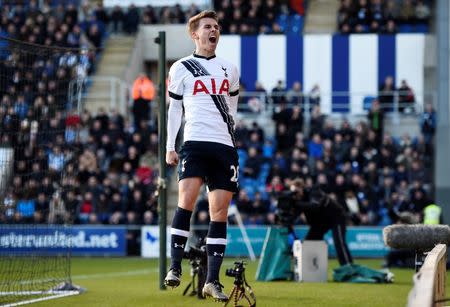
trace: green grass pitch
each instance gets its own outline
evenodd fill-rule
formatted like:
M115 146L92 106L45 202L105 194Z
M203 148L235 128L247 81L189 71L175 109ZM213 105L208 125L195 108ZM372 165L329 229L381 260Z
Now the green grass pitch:
M175 289L159 290L159 282L158 261L138 258L73 258L72 263L72 274L74 283L88 289L81 295L37 303L35 306L178 306L224 306L209 299L201 301L194 296L182 296L182 292L190 281L188 261L184 261L184 272L181 286ZM408 293L412 286L413 269L394 269L395 279L394 284L361 284L339 283L332 282L331 271L338 265L334 259L329 262L329 278L327 283L300 283L284 281L270 282L255 282L257 263L248 261L246 268L246 278L256 294L257 306L393 306L405 306ZM227 293L232 289L233 278L224 275L225 268L233 267L233 261L238 260L227 258L223 263L221 280ZM381 260L365 260L357 259L356 263L366 265L372 268L380 268ZM447 297L450 292L447 288ZM233 306L232 302L227 306Z

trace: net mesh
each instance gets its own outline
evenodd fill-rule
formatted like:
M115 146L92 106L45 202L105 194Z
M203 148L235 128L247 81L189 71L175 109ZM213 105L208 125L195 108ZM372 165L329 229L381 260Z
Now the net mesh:
M70 283L70 262L71 226L76 208L75 191L78 187L74 166L78 157L77 144L79 113L78 94L82 89L89 61L85 50L55 48L28 44L0 37L0 305L52 294L56 291L65 290Z

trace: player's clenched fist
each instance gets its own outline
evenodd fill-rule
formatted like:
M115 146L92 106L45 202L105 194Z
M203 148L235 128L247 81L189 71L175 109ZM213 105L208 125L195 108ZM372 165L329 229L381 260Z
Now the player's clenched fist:
M175 166L178 164L179 158L177 153L175 152L177 151L170 151L166 153L166 162L168 165Z

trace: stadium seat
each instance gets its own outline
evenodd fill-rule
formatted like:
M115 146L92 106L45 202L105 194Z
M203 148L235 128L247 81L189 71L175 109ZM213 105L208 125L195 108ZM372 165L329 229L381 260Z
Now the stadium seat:
M415 26L415 32L418 33L429 33L429 26L427 24L423 23L420 23Z
M301 33L303 29L303 17L297 14L293 14L295 15L290 16L289 21L289 30L288 32L295 34Z
M287 28L289 23L289 19L288 15L284 14L280 14L277 18L277 20L276 20L280 27L282 31L285 31Z
M248 156L247 152L243 149L238 149L237 151L238 155L239 165L242 169L244 167L246 160Z
M363 108L365 111L369 111L371 107L372 103L372 102L376 97L371 96L367 96L363 98Z
M406 33L410 33L414 32L414 29L412 25L410 24L403 24L398 26L399 32Z

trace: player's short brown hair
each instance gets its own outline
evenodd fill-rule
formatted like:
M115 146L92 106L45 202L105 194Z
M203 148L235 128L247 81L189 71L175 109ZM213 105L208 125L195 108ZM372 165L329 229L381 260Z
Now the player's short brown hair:
M199 25L200 20L204 18L211 18L217 21L218 23L218 17L216 12L211 10L204 10L198 14L191 17L188 22L187 25L188 32L191 33L197 30Z

